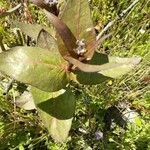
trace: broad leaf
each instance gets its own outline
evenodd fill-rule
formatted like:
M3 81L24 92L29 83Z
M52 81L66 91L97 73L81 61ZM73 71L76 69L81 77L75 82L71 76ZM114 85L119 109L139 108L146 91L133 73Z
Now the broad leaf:
M7 50L6 49L3 43L4 32L4 28L2 27L0 27L0 53L3 51Z
M57 142L61 142L65 141L68 135L69 131L71 127L73 115L75 110L75 98L71 91L69 89L67 90L62 89L62 90L55 92L52 93L44 92L38 89L34 88L32 88L32 93L35 103L36 103L39 114L43 123L48 130L53 139L57 141Z
M21 82L29 84L38 88L45 91L56 91L61 89L65 87L68 82L67 74L65 71L66 63L59 54L58 52L53 53L47 50L39 48L33 47L15 47L8 51L4 52L0 54L0 71L5 74L10 76L15 79Z
M40 48L46 49L52 52L52 51L55 52L56 52L57 49L58 51L58 47L56 41L53 37L54 36L49 35L51 34L46 31L47 30L42 29L39 33L38 37L37 38L37 47L42 47Z
M15 27L20 28L22 31L23 32L27 35L35 40L37 40L38 35L41 30L43 29L50 33L53 37L54 33L51 28L48 28L44 26L42 26L38 24L29 24L16 21L12 21L12 26Z
M94 52L96 37L95 31L93 26L93 22L92 22L90 10L88 0L68 0L65 10L62 12L61 17L62 21L66 24L75 36L77 40L85 39L86 46L87 52L85 53L85 57L91 59L94 53Z
M123 58L107 56L108 55L97 53L95 53L92 59L89 63L93 65L99 65L101 64L102 66L107 63L107 64L109 63L110 65L113 64L118 64L118 66L112 68L110 67L110 68L106 70L102 70L96 73L88 73L76 71L74 76L72 75L73 80L74 80L82 84L86 84L90 85L94 84L98 84L102 82L111 78L118 78L127 73L133 69L134 69L136 65L140 63L141 59L140 57Z

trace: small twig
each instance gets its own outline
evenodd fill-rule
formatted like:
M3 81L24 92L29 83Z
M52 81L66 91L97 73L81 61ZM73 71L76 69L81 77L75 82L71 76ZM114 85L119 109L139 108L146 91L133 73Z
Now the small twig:
M0 18L4 17L8 15L9 15L14 12L22 6L21 2L20 4L19 4L13 8L5 12L3 12L0 14Z
M8 83L5 90L3 94L6 95L7 95L9 91L12 87L12 85L14 81L14 79L11 79Z
M105 32L117 21L120 19L122 19L127 13L127 12L131 11L131 9L140 1L138 0L134 0L132 4L126 9L122 11L122 13L117 16L114 20L110 21L98 35L96 38L97 41L101 38L104 33Z
M98 50L100 46L106 39L107 39L112 36L112 33L109 33L103 36L98 40L96 42L97 46L96 46Z

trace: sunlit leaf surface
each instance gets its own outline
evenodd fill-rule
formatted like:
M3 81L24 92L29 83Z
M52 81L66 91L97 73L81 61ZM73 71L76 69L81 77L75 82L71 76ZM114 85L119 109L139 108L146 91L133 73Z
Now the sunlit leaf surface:
M39 114L44 125L48 130L53 139L57 141L57 142L61 142L65 141L68 135L69 131L71 127L72 120L75 109L75 98L73 94L69 89L65 90L63 89L59 91L51 93L42 91L38 89L34 88L32 88L32 93L33 97L38 109Z
M58 52L53 53L47 50L39 48L33 47L15 47L6 52L1 53L0 56L0 71L5 74L21 82L29 84L45 91L56 91L61 89L65 87L68 82L68 76L65 70L66 66L66 63L59 54Z

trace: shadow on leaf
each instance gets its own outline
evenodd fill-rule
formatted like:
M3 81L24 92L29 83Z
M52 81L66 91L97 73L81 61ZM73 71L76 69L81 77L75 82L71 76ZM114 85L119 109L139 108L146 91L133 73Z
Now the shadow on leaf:
M58 119L63 120L69 119L73 117L75 108L75 99L73 94L71 92L71 94L67 92L64 93L54 98L47 99L47 100L36 105L41 109L41 110Z

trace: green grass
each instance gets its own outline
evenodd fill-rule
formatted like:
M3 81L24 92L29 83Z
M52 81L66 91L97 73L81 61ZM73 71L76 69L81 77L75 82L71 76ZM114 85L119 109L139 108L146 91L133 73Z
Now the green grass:
M124 18L116 23L109 31L113 33L113 36L111 37L102 44L99 51L112 55L121 56L141 56L143 59L141 64L131 72L119 79L106 82L96 86L88 87L89 86L79 87L78 92L79 93L76 112L69 138L67 142L63 144L54 143L52 139L50 138L35 112L25 111L15 107L13 103L14 99L20 94L17 90L15 84L12 88L7 98L3 95L4 87L8 81L8 79L4 79L0 81L0 150L9 149L21 149L19 150L28 149L39 149L62 150L72 149L75 150L83 149L88 150L92 149L97 150L97 149L120 150L149 150L150 140L149 110L150 108L150 44L150 22L149 18L150 10L150 1L141 0L133 10ZM108 133L107 144L106 146L104 140L96 140L95 135L95 131L102 131L104 126L103 120L106 109L119 101L125 101L129 103L131 107L137 110L140 115L140 119L141 123L136 125L129 125L128 130L124 130L117 125ZM92 13L94 24L99 26L100 31L108 22L116 17L122 10L127 8L131 1L119 0L120 1L114 0L115 1L107 0L92 0L91 5ZM1 20L4 30L4 34L8 35L5 39L5 43L7 44L14 41L14 33L8 28L4 28L4 22L9 21L7 17L6 20ZM38 11L32 6L30 6L31 12L36 22L45 23L45 19L42 17L42 13ZM8 4L3 3L3 7L8 8ZM37 12L40 14L38 18Z

